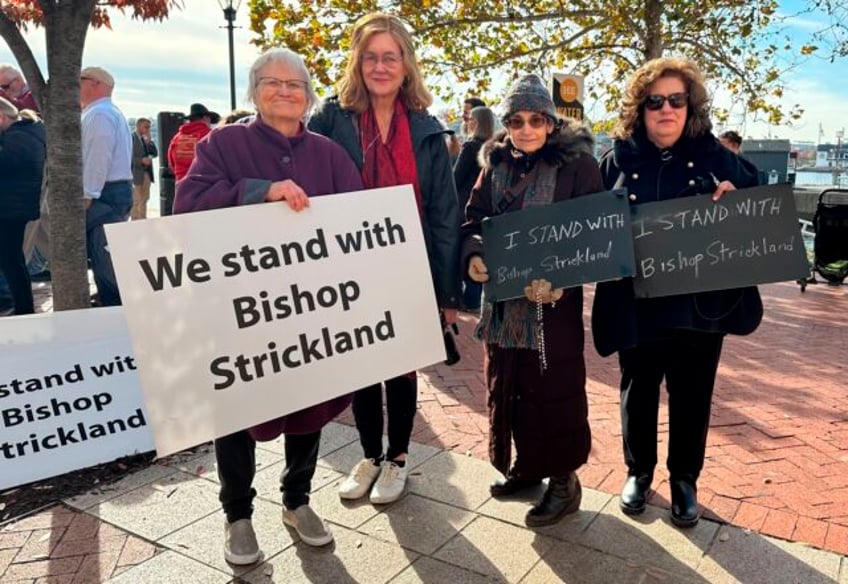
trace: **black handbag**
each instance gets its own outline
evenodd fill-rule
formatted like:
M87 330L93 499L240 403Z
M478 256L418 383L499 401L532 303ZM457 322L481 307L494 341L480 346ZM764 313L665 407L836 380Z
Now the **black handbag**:
M459 330L456 323L449 325L445 322L444 315L440 312L440 317L443 330L443 338L447 357L444 363L449 366L455 365L457 363L461 360L461 356L458 350L454 335L459 335Z

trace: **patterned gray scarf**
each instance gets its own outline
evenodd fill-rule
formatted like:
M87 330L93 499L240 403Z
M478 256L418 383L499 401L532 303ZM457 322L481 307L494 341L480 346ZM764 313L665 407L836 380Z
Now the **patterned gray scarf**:
M476 338L503 348L515 348L538 349L536 313L534 304L523 297L494 303L485 300L479 323L475 331ZM522 180L524 186L522 208L552 204L557 178L557 168L539 159L530 174ZM492 171L492 207L493 215L499 214L502 202L507 197L521 197L522 191L509 191L516 169L514 165L502 161Z

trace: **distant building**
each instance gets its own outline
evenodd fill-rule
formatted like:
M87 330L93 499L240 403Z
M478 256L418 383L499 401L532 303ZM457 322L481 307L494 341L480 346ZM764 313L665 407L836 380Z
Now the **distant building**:
M791 150L790 141L786 139L765 139L761 140L747 139L742 143L741 155L751 161L760 171L760 184L793 183L795 171L794 162L791 156Z
M821 168L832 168L837 167L844 168L848 168L848 146L843 142L838 144L820 144L817 146L815 166Z

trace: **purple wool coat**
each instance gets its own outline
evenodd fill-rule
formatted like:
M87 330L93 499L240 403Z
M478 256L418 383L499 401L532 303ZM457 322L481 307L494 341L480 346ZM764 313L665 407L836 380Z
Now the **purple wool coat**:
M271 182L290 179L299 185L310 197L361 190L363 186L359 171L345 151L328 138L305 130L293 138L288 138L266 124L257 116L252 123L227 125L216 129L198 143L195 158L187 174L177 185L173 213L186 213L263 202ZM271 440L282 434L305 434L318 431L351 403L352 395L345 395L259 425L249 429L254 439L261 441Z

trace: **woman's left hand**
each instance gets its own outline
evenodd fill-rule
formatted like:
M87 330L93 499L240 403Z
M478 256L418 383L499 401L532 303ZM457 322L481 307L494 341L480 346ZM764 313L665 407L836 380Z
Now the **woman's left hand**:
M449 308L443 308L442 311L446 326L447 325L451 325L457 322L457 309Z
M273 202L285 200L293 211L300 211L309 206L309 199L307 195L299 185L290 179L273 182L270 186L265 198L266 201Z
M716 202L728 191L736 190L735 185L729 181L726 180L719 182L716 189L712 196L712 201Z

